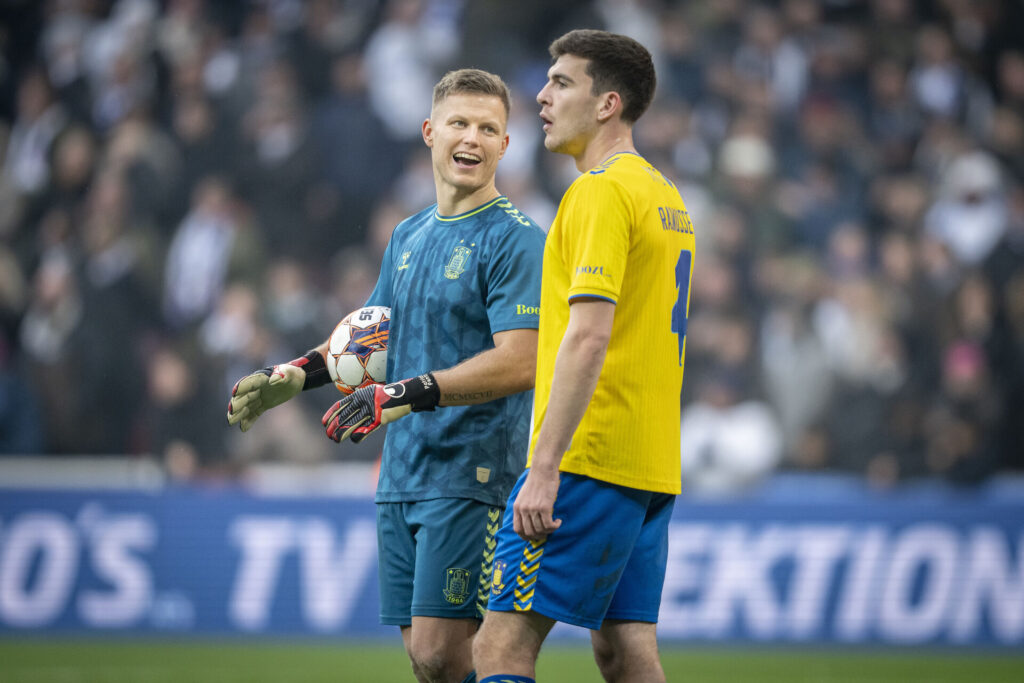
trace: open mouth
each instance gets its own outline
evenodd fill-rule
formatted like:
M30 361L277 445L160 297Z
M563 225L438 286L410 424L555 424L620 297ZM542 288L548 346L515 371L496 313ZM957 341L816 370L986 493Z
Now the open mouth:
M456 165L461 168L472 168L478 166L483 160L479 157L470 153L458 152L453 155L453 159Z

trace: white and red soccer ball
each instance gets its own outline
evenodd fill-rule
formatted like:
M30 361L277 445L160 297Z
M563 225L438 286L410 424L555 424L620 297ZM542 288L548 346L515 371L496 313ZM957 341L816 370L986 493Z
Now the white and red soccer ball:
M329 374L335 385L342 393L349 394L365 386L385 383L390 320L390 308L382 306L367 306L351 312L337 325L330 338L326 362Z

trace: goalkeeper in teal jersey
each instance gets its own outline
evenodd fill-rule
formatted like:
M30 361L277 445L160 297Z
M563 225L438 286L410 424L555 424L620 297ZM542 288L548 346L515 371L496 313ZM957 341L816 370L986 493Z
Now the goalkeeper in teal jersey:
M392 423L386 436L377 493L381 622L399 626L418 681L449 682L473 681L471 645L489 595L494 539L509 492L525 465L535 366L544 232L496 189L495 170L508 144L509 89L498 77L482 71L467 68L447 74L435 87L430 118L423 123L423 137L432 154L437 203L398 224L383 257L378 283L366 304L391 307L387 376L393 383L361 389L334 404L322 418L329 438L356 442L384 424ZM245 430L265 411L304 390L328 383L324 343L301 358L246 376L233 389L227 420Z

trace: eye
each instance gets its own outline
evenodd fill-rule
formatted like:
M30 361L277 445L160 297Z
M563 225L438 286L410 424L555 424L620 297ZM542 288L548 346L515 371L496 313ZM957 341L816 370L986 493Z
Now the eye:
M452 126L459 128L465 127L465 122L461 120L456 120L452 122Z

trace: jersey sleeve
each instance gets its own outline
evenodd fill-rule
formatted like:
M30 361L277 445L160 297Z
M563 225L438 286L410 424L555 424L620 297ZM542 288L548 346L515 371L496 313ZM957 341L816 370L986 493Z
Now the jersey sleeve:
M386 248L381 261L380 271L376 285L366 302L365 306L392 306L392 276L394 272L393 254L394 236L393 235Z
M572 189L567 205L565 238L562 243L562 257L569 275L568 301L581 297L593 297L617 303L623 280L630 242L630 227L633 223L633 207L622 187L600 175L588 175L580 178Z
M537 329L539 325L540 289L545 233L535 226L517 226L498 244L490 259L486 271L487 282L486 309L492 333L513 329Z

